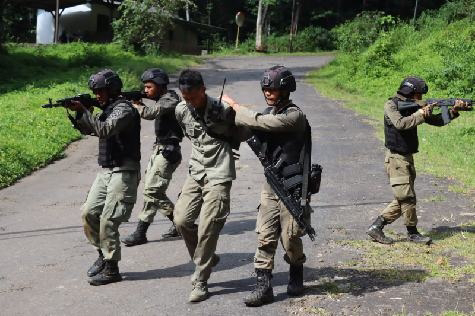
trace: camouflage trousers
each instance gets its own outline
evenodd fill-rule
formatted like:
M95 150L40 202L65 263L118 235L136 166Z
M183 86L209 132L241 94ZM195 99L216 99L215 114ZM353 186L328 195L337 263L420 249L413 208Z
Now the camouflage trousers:
M144 205L138 217L142 222L152 223L157 212L158 211L166 217L170 217L173 213L174 206L173 204L166 194L166 191L170 182L173 173L181 162L173 163L173 164L163 157L161 150L163 146L159 145L156 145L150 158L144 177L144 193L143 191Z
M106 168L104 172L98 173L94 182L91 187L86 200L82 207L82 218L85 235L89 241L97 250L101 250L106 260L121 260L121 252L118 229L120 224L127 221L130 217L137 195L137 187L140 180L140 175L139 171L129 170L114 171Z
M307 259L303 251L303 246L301 238L305 233L299 226L290 213L273 191L266 181L261 193L260 205L257 217L256 226L256 230L258 237L258 244L254 259L254 267L257 269L274 269L274 258L278 244L279 238L285 252L284 259L287 263L295 265L303 264ZM306 215L306 221L310 224L310 207Z
M395 199L384 209L381 215L389 223L393 222L404 214L405 222L405 226L416 226L418 222L416 212L416 196L414 187L414 183L416 178L416 171L414 166L414 162L412 154L404 155L392 152L388 150L385 157L385 168L389 178L392 190Z
M174 211L174 221L178 230L183 237L188 251L191 258L195 264L195 271L192 276L192 282L197 281L207 281L210 277L212 266L212 259L215 253L220 232L223 227L230 212L230 192L232 181L216 184L209 183L205 176L203 180L197 181L188 175L176 204ZM199 222L197 226L195 222L199 217Z

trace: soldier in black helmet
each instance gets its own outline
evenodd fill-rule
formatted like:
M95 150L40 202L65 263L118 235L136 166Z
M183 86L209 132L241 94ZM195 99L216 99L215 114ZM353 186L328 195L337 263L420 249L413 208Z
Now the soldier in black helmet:
M82 207L82 218L86 237L99 253L98 258L87 272L90 285L101 285L121 281L122 277L119 273L118 262L121 258L121 250L118 229L121 223L129 220L137 195L137 188L140 178L140 116L131 103L120 97L122 85L122 81L116 73L108 68L91 76L89 80L89 87L96 96L99 106L103 112L93 117L92 108L87 109L79 102L75 101L68 105L70 109L76 111L75 126L82 134L97 136L99 140L98 164L102 169L97 175L95 180Z
M135 232L121 240L127 246L133 246L147 243L146 233L158 210L172 222L168 231L161 236L165 239L175 238L180 236L173 222L173 212L174 206L166 194L167 189L173 173L181 162L181 150L180 143L183 138L183 133L175 117L175 107L180 102L180 98L175 91L166 89L169 82L168 75L162 70L158 68L153 68L145 71L141 77L147 97L133 104L143 119L155 120L155 127L156 141L145 173L144 186L144 205L138 217L139 221Z
M235 121L236 125L250 128L254 136L259 138L263 144L262 152L275 164L282 159L281 172L295 175L303 173L303 166L300 162L304 153L302 149L310 136L310 127L303 112L290 99L290 93L296 90L296 81L290 70L283 66L274 66L265 71L260 82L264 97L268 106L263 113L254 112L240 105L227 95L223 96L223 100L231 105L236 112ZM288 295L295 296L302 294L304 290L303 281L303 264L306 260L301 237L306 234L299 226L288 210L266 181L262 189L259 210L257 217L256 229L258 236L258 244L254 259L254 265L257 278L256 288L243 301L248 306L260 306L273 301L274 297L271 282L274 265L274 258L279 238L285 251L284 260L290 265L287 291ZM310 225L310 208L307 204L305 218Z
M367 233L373 240L385 244L393 244L393 240L385 235L383 231L384 226L391 223L404 214L404 219L409 241L417 243L428 244L432 242L430 237L421 235L417 229L416 200L416 194L414 188L414 183L416 176L413 155L418 152L418 141L417 126L424 122L436 126L443 126L444 124L441 114L433 115L430 106L421 101L422 95L428 93L428 87L425 81L419 77L409 76L402 81L396 95L388 100L384 107L384 124L386 153L385 160L385 166L390 182L394 199L383 211L369 228ZM457 100L455 106L451 108L450 113L451 119L458 117L458 109L464 106L464 101ZM418 103L420 107L411 107L399 111L398 105L405 102Z

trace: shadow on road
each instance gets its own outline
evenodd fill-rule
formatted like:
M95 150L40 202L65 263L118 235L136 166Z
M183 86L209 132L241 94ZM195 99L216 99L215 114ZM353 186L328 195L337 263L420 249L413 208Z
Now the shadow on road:
M190 276L195 271L195 266L193 262L189 261L188 263L157 269L149 270L141 272L125 272L121 273L125 281L147 280L165 278L169 278ZM254 254L252 253L225 253L223 254L218 254L220 257L220 263L212 271L220 271L229 270L249 263Z
M40 236L50 235L63 234L82 231L83 226L64 226L66 227L61 227L49 228L29 230L0 233L0 240L28 238Z
M318 269L305 267L304 271L305 289L305 295L317 295L340 294L346 293L355 296L360 296L367 293L380 291L392 287L396 287L409 282L420 282L428 275L424 270L416 269L402 270L404 269L379 269L371 270L341 269L330 267L325 267ZM255 282L255 275L248 278L228 281L209 284L209 288L214 288L218 287L222 289L212 292L212 295L216 295L245 292L249 292L254 288ZM274 287L281 286L286 286L288 282L288 272L279 272L273 274L272 284ZM287 300L288 296L284 291L276 295L275 301Z
M305 281L314 283L314 285L307 286L306 294L330 294L347 293L355 296L359 296L371 292L376 292L388 288L402 285L411 282L422 282L428 275L426 271L421 269L380 269L364 270L344 268L342 269L331 267L324 267L320 269L307 269L305 275Z
M439 226L432 229L428 234L432 239L436 241L438 240L442 240L450 237L457 233L475 233L475 225L461 225L459 226L453 226L455 227L447 226Z
M255 228L256 219L254 217L253 219L237 220L232 221L228 221L225 225L222 230L221 235L235 235L242 234L248 231L253 231Z

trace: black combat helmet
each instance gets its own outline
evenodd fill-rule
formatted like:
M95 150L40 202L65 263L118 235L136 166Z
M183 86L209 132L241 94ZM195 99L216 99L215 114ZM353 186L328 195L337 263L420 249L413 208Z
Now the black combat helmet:
M260 82L262 89L274 89L285 90L291 92L296 91L296 83L295 78L289 69L283 66L273 66L265 71L262 78Z
M168 76L162 69L158 68L150 68L152 69L147 69L142 75L140 80L144 83L149 81L153 82L158 85L165 85L169 84L169 78Z
M120 78L117 73L116 73L110 69L104 69L97 73L92 75L91 76L88 83L90 90L94 90L106 88L113 94L119 94L122 88L122 82Z
M413 95L414 93L425 94L428 92L428 87L425 81L422 79L418 77L412 76L411 76L404 78L404 79L401 83L399 88L397 92L402 95L407 97Z

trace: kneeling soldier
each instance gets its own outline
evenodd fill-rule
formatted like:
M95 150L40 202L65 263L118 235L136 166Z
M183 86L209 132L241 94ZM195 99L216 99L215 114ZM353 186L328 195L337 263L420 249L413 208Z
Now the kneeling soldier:
M279 165L280 176L306 174L303 170L303 157L306 145L310 140L310 128L302 111L289 99L290 93L296 90L296 84L295 79L290 70L282 66L274 66L264 72L260 83L268 108L262 113L257 113L239 105L227 95L223 96L223 100L231 105L236 113L235 120L236 126L243 126L251 129L254 136L259 138L262 143L260 152L275 166ZM258 245L254 259L254 265L257 277L257 284L254 290L243 300L247 306L259 306L273 301L274 297L271 282L274 265L274 258L279 238L285 252L284 259L290 266L287 293L293 297L302 294L304 290L303 281L303 264L306 260L301 238L305 233L272 188L267 180L261 192L261 196L256 228L258 235ZM305 221L309 226L311 209L306 203L304 214ZM296 184L296 193L304 177L300 177L300 184Z
M384 124L386 153L385 158L385 168L389 177L394 199L376 219L367 232L372 239L383 244L393 244L393 240L385 235L383 231L384 226L393 222L404 214L405 222L409 241L428 245L432 242L431 238L420 234L416 226L418 221L416 213L416 194L414 188L416 172L412 155L418 152L418 141L417 126L424 122L436 126L444 126L444 121L441 114L432 115L432 106L421 103L422 95L428 93L428 86L423 79L416 77L407 77L402 81L396 95L388 100L384 107ZM450 109L449 115L451 120L459 116L458 110L466 108L465 102L456 99L455 106Z
M121 251L118 228L121 223L129 220L137 195L137 188L140 178L140 116L132 104L120 97L122 82L118 75L112 71L107 69L89 77L89 87L97 97L98 104L102 111L98 116L92 116L92 109L86 109L80 102L74 101L68 107L77 112L75 119L75 126L82 134L97 136L99 140L98 164L102 167L102 171L98 173L82 208L82 218L86 237L99 253L98 258L87 272L90 285L101 285L121 281L122 277L119 273L118 262L121 258Z
M144 203L143 208L138 217L139 221L136 230L130 235L121 240L127 246L133 246L147 243L146 233L158 210L172 222L168 231L161 236L166 239L180 237L173 222L173 212L174 206L166 194L167 189L173 173L181 162L181 150L180 143L183 137L183 133L175 117L175 107L181 100L174 90L167 90L169 79L167 74L161 69L155 68L146 70L141 77L147 97L138 102L133 103L142 118L149 120L155 120L155 127L156 141L145 173L144 186Z

